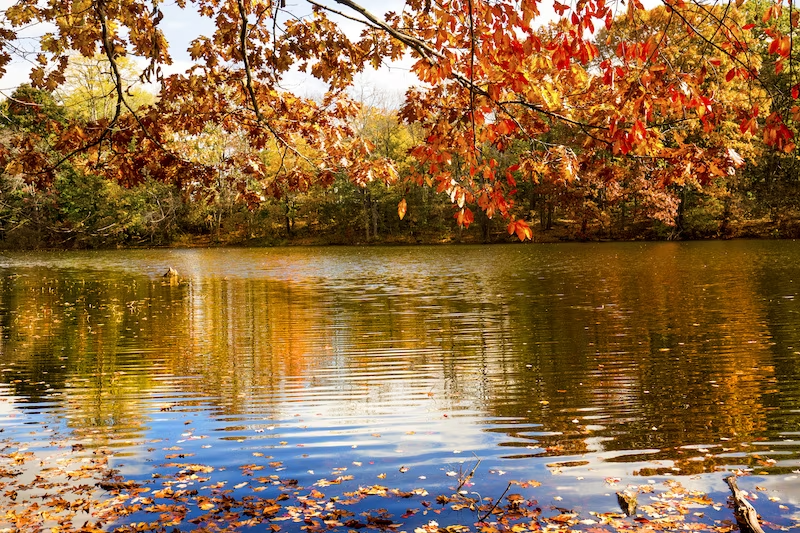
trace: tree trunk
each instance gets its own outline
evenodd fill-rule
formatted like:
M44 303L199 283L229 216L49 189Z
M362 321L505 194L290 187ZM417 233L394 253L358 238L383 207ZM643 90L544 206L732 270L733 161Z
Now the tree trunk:
M687 196L686 186L682 186L679 195L679 201L676 218L675 230L669 240L675 239L679 239L685 228L685 207Z
M292 214L292 202L287 198L285 202L285 221L286 233L288 238L292 238L293 234L293 230L294 220Z
M370 239L370 198L369 191L363 188L362 195L362 204L364 212L364 218L365 238L368 243Z
M731 197L727 196L724 200L724 206L723 210L721 223L718 231L720 236L725 237L728 233L731 214Z
M370 202L372 218L373 230L372 232L375 239L378 237L378 219L377 202L372 199L370 194Z
M484 211L478 210L478 215L482 238L482 243L487 243L491 242L490 229L490 220Z

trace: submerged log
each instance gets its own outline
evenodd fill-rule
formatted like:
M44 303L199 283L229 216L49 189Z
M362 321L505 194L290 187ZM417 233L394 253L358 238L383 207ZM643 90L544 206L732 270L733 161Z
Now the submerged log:
M764 533L758 520L758 515L755 509L749 501L745 498L744 494L738 487L735 475L731 475L725 479L731 490L733 495L734 505L734 513L741 532L744 533Z

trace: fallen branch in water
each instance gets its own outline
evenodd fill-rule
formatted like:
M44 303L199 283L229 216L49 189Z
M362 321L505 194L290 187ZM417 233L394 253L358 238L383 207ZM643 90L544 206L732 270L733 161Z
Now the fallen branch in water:
M735 474L725 478L733 494L734 506L734 513L741 532L744 533L764 533L758 520L758 515L755 509L745 497L743 492L738 487Z
M500 496L494 503L492 507L480 518L479 518L478 522L482 522L486 520L493 512L498 506L501 503L502 499L512 486L512 483L509 483L504 491Z

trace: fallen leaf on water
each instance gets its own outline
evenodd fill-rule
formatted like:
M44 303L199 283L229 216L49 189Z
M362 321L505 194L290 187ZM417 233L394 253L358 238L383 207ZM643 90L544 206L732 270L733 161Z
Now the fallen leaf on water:
M548 521L564 524L570 523L574 519L576 515L569 513L563 513L556 516L545 519Z

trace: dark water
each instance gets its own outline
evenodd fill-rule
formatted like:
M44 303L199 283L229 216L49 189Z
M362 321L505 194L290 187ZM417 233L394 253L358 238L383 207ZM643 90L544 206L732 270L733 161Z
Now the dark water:
M268 474L292 477L303 487L344 472L355 477L336 487L340 492L377 483L408 490L445 491L480 459L469 490L497 498L511 479L540 481L535 495L540 504L603 512L618 509L613 493L626 485L659 484L672 479L725 500L724 473L737 470L751 474L739 482L749 490L760 486L759 512L777 527L800 523L800 242L735 242L520 246L178 250L1 255L0 264L0 437L46 455L59 438L88 448L111 447L111 463L127 479L147 480L169 468L169 455L179 453L216 469L210 482L253 483L243 467L256 463ZM172 265L184 281L169 285L161 276ZM419 516L400 521L409 532L431 518ZM382 502L399 513L419 502Z

